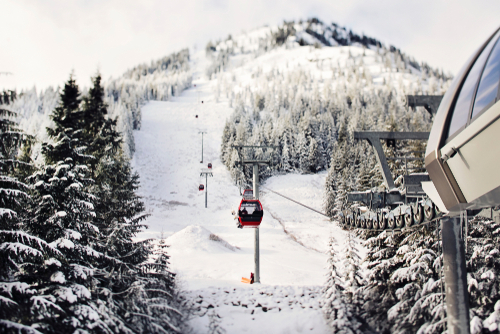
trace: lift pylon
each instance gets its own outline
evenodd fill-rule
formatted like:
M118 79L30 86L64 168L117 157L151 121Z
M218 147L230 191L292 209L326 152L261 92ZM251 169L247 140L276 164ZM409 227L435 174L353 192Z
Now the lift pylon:
M277 146L265 146L233 145L231 146L237 150L240 160L236 164L242 168L246 165L253 165L253 195L255 199L259 200L259 165L271 165L271 159L267 160L245 160L243 155L242 150L246 148L256 149L260 148L265 149L273 149ZM260 265L259 242L259 227L255 228L254 243L254 256L255 268L254 283L260 283Z

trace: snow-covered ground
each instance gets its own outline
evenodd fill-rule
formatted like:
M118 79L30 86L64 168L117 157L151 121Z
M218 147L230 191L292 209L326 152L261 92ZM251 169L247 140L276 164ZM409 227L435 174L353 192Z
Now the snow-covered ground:
M139 191L151 216L146 221L150 228L139 235L139 239L166 237L171 257L171 269L177 273L180 286L192 301L195 312L191 323L196 333L206 333L210 322L215 316L228 333L329 333L320 308L321 287L325 280L326 248L329 237L334 235L341 249L346 233L322 216L263 189L260 196L265 212L260 231L260 284L249 285L240 282L241 277L248 277L254 270L254 229L237 229L231 211L241 202L239 191L219 157L223 125L232 112L226 101L217 102L213 93L216 80L205 79L204 72L207 62L203 52L198 52L192 59L195 86L167 102L151 102L142 109L142 129L134 132L136 144L133 166L140 176L141 186ZM322 206L326 173L311 175L288 174L273 177L265 182L264 186L319 210ZM213 164L213 177L208 177L208 207L205 209L205 192L199 191L198 186L206 180L200 177L200 170L209 162ZM202 136L199 131L207 131L204 137L203 164L200 164Z

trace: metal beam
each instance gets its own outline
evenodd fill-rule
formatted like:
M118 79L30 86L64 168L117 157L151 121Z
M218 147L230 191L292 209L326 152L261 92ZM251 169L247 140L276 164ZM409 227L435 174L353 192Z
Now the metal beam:
M349 192L347 195L347 202L351 203L356 202L361 202L366 205L372 208L382 208L388 205L393 206L405 202L404 196L398 191L396 192Z
M242 160L242 164L248 164L253 165L257 164L262 165L266 165L271 164L271 161L257 160Z
M457 217L444 217L441 219L442 235L443 257L443 264L445 277L446 299L446 304L448 333L453 334L470 334L469 302L467 286L467 273L465 259L464 242L461 236L462 233L460 219Z
M255 228L254 250L254 258L255 268L254 283L260 283L260 259L259 236L259 227ZM255 199L259 200L259 169L258 164L253 164L253 194Z
M376 158L386 185L389 191L395 187L394 180L382 147L380 140L383 139L406 140L427 140L429 136L429 132L391 132L369 131L362 131L358 132L354 132L354 139L364 139L368 141L373 148Z
M231 147L236 148L278 148L278 146L257 146L241 145L231 145Z
M368 139L366 140L375 139L384 139L407 140L428 140L429 132L392 132L370 131L361 131L357 132L354 132L354 139Z
M424 107L431 115L431 116L435 115L439 107L441 101L444 95L407 95L407 106L412 108L419 107Z

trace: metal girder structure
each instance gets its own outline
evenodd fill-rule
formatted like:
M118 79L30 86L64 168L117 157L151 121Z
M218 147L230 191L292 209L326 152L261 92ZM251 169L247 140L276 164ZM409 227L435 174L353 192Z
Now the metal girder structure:
M279 146L266 146L246 145L232 145L231 147L235 148L237 150L240 161L236 162L236 165L241 167L245 165L269 165L272 163L271 159L269 160L244 160L243 157L241 150L245 148L250 148L257 149L259 148L264 149L269 148L274 149L278 147Z
M390 192L374 192L370 191L358 192L351 192L347 194L347 202L361 202L373 209L379 208L383 208L387 206L396 206L402 203L414 202L423 197L425 194L422 189L421 182L430 181L428 174L418 174L416 175L403 175L403 181L405 190L404 194L398 190Z
M349 192L347 195L347 201L351 203L354 202L361 202L363 203L372 209L383 208L389 205L396 205L400 203L404 203L405 199L399 191L389 192L373 192Z
M419 107L423 107L429 112L431 116L435 115L437 111L441 101L444 95L407 95L407 106L412 108Z
M373 147L378 164L381 170L384 181L389 191L395 188L394 180L382 147L380 140L427 140L429 136L429 132L389 132L367 131L363 131L359 132L354 132L354 139L364 139L368 141L372 147Z

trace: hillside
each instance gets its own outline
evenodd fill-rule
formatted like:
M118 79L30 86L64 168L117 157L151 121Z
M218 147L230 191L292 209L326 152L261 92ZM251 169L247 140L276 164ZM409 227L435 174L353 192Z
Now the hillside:
M342 255L347 233L326 218L264 190L260 192L265 214L260 230L261 264L261 285L247 286L239 282L242 276L248 277L253 268L253 230L238 230L230 213L239 204L240 198L235 180L240 179L230 160L223 161L226 148L235 142L251 144L272 143L280 147L274 171L262 170L266 186L319 210L323 209L325 182L334 144L338 138L342 115L356 114L357 122L348 123L349 129L366 121L361 113L347 104L346 97L352 96L351 104L360 108L359 96L366 97L365 108L377 109L369 100L386 93L398 94L394 99L398 113L409 114L403 99L406 93L443 91L445 82L436 77L424 78L426 74L411 66L406 69L395 57L397 51L377 50L377 45L365 46L357 42L349 46L302 46L291 38L286 42L263 51L263 41L273 37L274 28L263 28L214 44L191 56L190 65L193 75L192 87L167 102L151 102L142 108L141 130L134 132L136 147L133 164L141 177L140 193L151 215L148 219L149 229L138 238L159 238L162 233L170 247L172 267L196 310L192 323L196 332L205 332L210 323L218 322L229 332L257 332L265 326L279 332L295 333L305 332L328 333L321 309L320 295L325 279L328 242L332 236L337 240L336 252ZM326 134L322 141L324 146L313 168L303 169L299 155L305 149L293 148L288 168L284 168L282 147L298 142L295 136L303 136L303 145L310 145L310 138ZM204 207L204 192L198 191L198 185L206 183L198 173L210 161L213 165L214 178L208 178L208 208ZM321 40L315 40L304 30L299 36L313 44ZM201 164L201 131L205 131L203 164ZM225 133L228 128L234 130L232 139L226 142ZM286 143L280 137L285 131L291 135ZM305 137L304 123L312 129ZM220 59L224 59L222 67L215 66ZM360 248L360 257L364 257L366 250Z

